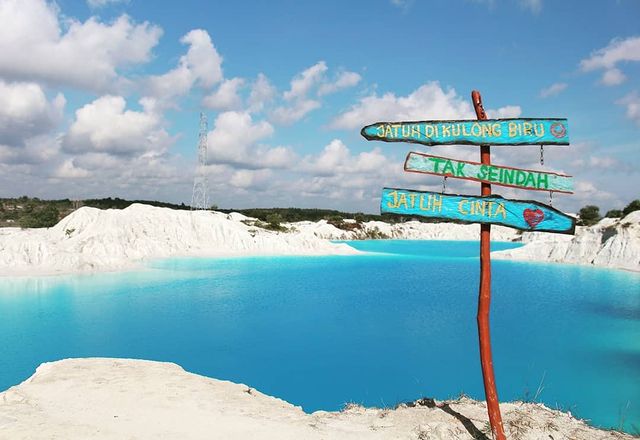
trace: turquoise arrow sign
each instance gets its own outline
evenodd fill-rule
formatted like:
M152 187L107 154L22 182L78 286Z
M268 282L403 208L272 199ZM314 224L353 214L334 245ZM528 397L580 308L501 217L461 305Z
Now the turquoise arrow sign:
M521 119L465 120L398 122L380 122L366 126L361 131L362 136L369 140L380 140L388 142L409 142L430 145L465 144L474 145L569 145L568 123L566 119L551 118L533 119L522 118Z
M572 193L573 189L573 180L571 176L556 173L533 170L521 169L491 164L485 164L469 161L464 161L414 152L410 152L407 156L404 167L405 171L437 175L477 181L492 184L532 190Z
M526 201L505 199L499 196L488 196L484 197L463 195L454 195L431 192L389 188L384 188L381 200L381 212L411 216L417 216L471 223L497 224L522 230L568 234L575 234L575 218L567 215L552 207L533 201Z

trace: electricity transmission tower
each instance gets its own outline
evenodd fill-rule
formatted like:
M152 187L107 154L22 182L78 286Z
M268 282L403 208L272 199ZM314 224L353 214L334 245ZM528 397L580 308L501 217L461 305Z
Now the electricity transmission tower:
M206 175L207 153L207 135L208 127L207 118L205 114L201 112L200 115L199 141L198 146L198 163L195 174L194 181L191 205L191 209L208 209L208 183Z

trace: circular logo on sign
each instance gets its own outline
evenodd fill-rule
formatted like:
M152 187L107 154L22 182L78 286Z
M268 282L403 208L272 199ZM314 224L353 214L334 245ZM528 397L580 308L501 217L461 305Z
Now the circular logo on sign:
M565 136L566 134L566 130L565 126L561 123L560 122L556 122L551 125L550 130L551 134L555 137L557 138L561 138Z

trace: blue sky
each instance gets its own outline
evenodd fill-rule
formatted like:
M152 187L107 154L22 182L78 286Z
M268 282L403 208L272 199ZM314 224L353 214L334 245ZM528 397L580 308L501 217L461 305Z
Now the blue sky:
M472 89L481 90L489 117L567 117L570 125L571 147L545 147L545 164L540 165L538 147L493 147L495 164L564 172L575 176L576 194L554 196L553 206L572 212L587 204L597 204L603 211L624 206L639 195L640 63L640 3L634 0L604 1L487 0L431 1L406 0L297 2L93 1L0 0L0 141L0 197L27 195L49 198L79 198L113 196L189 203L195 169L199 111L207 113L209 124L209 199L220 207L287 206L332 208L376 213L382 186L440 190L443 182L436 177L408 175L401 170L404 157L410 150L425 151L460 159L478 160L476 146L430 147L365 141L359 134L360 127L378 120L473 119L469 96ZM494 193L513 198L549 201L549 194L494 187ZM448 192L478 194L478 183L447 180Z

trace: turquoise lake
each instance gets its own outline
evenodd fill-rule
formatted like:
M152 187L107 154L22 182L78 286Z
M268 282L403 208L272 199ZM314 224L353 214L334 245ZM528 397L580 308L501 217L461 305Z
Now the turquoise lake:
M383 240L352 242L353 247L373 253L359 256L198 259L175 259L151 262L146 270L90 275L0 279L0 387L1 391L28 378L40 363L70 357L126 357L176 362L191 372L245 384L300 406L306 411L339 409L347 402L386 407L425 396L443 399L464 394L484 400L477 339L476 316L479 266L477 242L412 241ZM568 265L536 264L493 260L491 323L494 363L500 400L535 400L590 420L592 424L637 432L640 423L640 274ZM493 243L494 250L516 246L509 243Z

